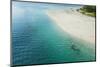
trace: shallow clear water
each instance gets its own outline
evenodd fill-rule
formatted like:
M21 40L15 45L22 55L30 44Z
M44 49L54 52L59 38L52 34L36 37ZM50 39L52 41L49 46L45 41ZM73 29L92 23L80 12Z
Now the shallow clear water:
M12 25L12 52L13 56L12 61L13 59L13 65L23 65L36 64L40 64L57 63L70 62L87 61L94 61L95 59L95 47L93 48L87 45L93 45L89 43L74 37L66 33L49 18L46 14L44 9L43 8L39 9L38 6L34 8L33 7L34 4L32 3L17 2L13 2ZM30 8L29 6L26 6L30 4ZM65 8L65 5L64 6ZM67 5L66 6L67 8Z

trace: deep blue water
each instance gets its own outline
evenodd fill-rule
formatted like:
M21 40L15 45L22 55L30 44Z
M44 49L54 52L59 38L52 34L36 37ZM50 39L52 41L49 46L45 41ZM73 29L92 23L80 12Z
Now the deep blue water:
M17 2L13 2L12 21L12 50L13 58L12 56L13 64L14 65L23 65L36 64L40 64L57 63L70 62L87 61L94 61L95 59L95 46L94 49L86 45L91 45L93 44L84 41L77 38L72 37L71 35L66 33L49 18L47 14L46 16L45 10L51 8L50 4L44 8L41 4L41 8L39 4L37 7L36 3ZM61 5L56 5L55 8L52 5L53 9L57 9L58 9L58 7L56 7ZM59 9L61 8L64 7L68 8L68 6L62 5L62 7L59 7ZM73 49L76 48L77 48L77 50ZM35 7L32 6L34 6L35 4ZM39 6L40 8L38 8Z

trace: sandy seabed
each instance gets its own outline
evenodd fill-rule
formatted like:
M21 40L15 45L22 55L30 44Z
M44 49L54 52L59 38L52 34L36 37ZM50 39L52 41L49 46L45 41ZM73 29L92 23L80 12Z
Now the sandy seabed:
M95 44L95 18L93 17L87 16L80 13L78 11L69 9L70 10L47 10L46 12L49 17L57 24L58 24L58 26L64 30L66 32L73 36L81 39L91 43Z

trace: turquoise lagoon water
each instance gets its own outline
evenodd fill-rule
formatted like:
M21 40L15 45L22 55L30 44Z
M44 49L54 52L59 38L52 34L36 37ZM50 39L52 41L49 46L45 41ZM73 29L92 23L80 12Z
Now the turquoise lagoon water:
M12 64L15 65L22 65L39 64L57 63L71 62L88 61L94 61L95 59L95 45L94 48L92 48L88 45L94 45L89 43L88 43L84 41L74 37L66 33L58 26L54 23L48 15L46 15L45 10L52 9L54 10L59 9L68 9L73 7L74 8L78 8L81 6L75 5L68 5L50 4L38 3L16 2L12 2L12 56Z

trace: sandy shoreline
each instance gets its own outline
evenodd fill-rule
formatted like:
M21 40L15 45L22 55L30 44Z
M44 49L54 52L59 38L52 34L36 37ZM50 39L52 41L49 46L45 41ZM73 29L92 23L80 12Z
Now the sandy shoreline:
M74 10L49 10L45 12L47 13L47 15L57 24L58 24L59 27L63 29L63 30L71 35L84 40L94 44L95 42L95 18L86 16Z

